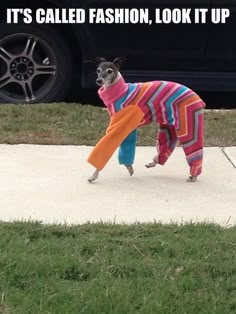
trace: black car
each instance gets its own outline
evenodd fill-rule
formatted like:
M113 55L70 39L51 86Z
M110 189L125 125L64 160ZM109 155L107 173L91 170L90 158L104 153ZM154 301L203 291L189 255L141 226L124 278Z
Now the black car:
M48 102L62 100L66 94L73 92L71 88L72 84L79 88L95 88L95 67L94 60L96 56L102 56L111 60L118 56L124 56L128 59L123 70L124 77L130 82L162 79L176 81L198 90L217 91L234 91L236 87L236 42L234 38L234 32L236 28L236 0L150 0L146 1L132 0L21 0L1 0L0 11L0 101L17 103L34 102ZM217 8L219 14L227 13L224 23L212 22L212 10ZM199 9L207 11L205 23L197 22L194 14ZM149 20L145 20L145 15L141 23L136 21L137 14L145 13L144 9L149 11ZM103 9L106 18L97 15L98 9ZM168 18L170 13L176 13L169 22ZM181 13L184 14L181 24L178 19ZM51 9L49 15L45 17L47 8ZM113 14L116 8L116 21ZM64 18L64 24L60 23ZM19 9L29 9L25 11Z

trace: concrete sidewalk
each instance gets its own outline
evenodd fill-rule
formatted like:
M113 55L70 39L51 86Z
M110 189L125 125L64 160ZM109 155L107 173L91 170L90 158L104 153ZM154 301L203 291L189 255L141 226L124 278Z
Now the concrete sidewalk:
M151 160L155 152L155 147L138 147L135 165L135 173L133 177L129 177L125 168L118 165L116 153L94 184L88 184L87 179L92 173L94 169L85 161L92 148L83 146L48 146L26 145L0 145L0 219L5 221L19 219L41 220L46 223L77 223L105 221L130 223L135 222L146 222L161 221L167 223L171 221L181 222L191 221L211 221L224 225L236 224L236 147L223 149L217 148L206 148L203 173L195 184L186 182L189 170L182 148L177 148L166 165L150 169L144 167L145 163Z

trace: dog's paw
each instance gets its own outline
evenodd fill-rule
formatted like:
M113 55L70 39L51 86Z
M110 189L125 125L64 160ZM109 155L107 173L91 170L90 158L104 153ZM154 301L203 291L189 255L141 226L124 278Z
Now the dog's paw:
M146 168L152 168L156 166L157 164L157 162L156 161L152 161L152 162L145 165Z
M97 169L92 176L88 178L88 182L91 183L93 182L98 178L99 172Z
M197 176L189 176L189 179L188 177L187 182L196 182L197 180Z
M134 170L132 165L125 165L125 166L127 169L131 177L134 173Z
M88 180L89 183L91 183L97 179L92 178L94 177L89 177Z

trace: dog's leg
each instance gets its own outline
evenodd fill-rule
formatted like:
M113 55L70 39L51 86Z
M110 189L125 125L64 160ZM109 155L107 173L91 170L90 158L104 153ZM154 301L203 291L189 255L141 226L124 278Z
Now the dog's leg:
M178 116L179 122L180 129L179 127L176 131L179 140L182 145L188 163L190 167L190 175L187 181L190 182L195 182L202 171L203 155L204 133L204 124L203 109L205 104L202 102L196 94L191 95L193 96L188 97L188 103L183 111L183 116ZM179 111L176 112L179 114Z
M155 161L153 161L145 165L146 168L152 168L156 166L157 164L157 162Z
M166 125L160 124L159 128L159 132L157 132L157 154L154 158L152 162L146 165L147 168L152 168L156 166L157 164L164 165L174 150L177 144L178 140L175 129L175 127L171 125Z
M188 177L187 182L196 182L197 180L197 176L189 176L189 179Z
M88 181L91 183L97 179L99 174L99 171L100 170L96 169L92 176L88 178Z
M134 173L134 170L132 165L125 165L125 166L127 169L131 177Z

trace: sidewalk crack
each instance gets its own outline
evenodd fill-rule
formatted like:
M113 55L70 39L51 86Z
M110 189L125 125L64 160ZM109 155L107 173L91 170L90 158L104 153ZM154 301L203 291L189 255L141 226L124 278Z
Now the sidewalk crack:
M232 161L230 157L225 150L224 146L222 149L221 147L221 150L224 155L235 169L236 169L236 164Z

